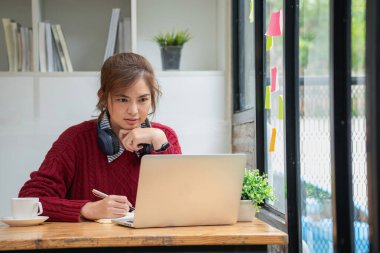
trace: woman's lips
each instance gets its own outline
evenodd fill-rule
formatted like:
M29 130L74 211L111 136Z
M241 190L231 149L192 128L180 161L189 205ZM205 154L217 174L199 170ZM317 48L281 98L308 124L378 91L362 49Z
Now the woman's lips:
M136 124L138 121L138 119L126 119L124 120L128 122L126 123L132 124Z

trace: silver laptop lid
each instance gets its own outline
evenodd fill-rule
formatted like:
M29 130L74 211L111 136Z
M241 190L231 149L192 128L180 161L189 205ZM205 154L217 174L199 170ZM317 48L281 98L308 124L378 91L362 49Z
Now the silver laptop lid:
M151 227L182 226L203 225L214 225L231 224L236 223L238 213L244 170L246 163L246 156L243 154L228 154L224 155L147 155L142 158L136 202L134 222L134 228Z

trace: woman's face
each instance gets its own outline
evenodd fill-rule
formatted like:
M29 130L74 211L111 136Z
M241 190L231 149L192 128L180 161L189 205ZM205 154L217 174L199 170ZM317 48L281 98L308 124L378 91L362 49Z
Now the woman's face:
M117 135L120 129L131 130L140 126L145 120L149 112L151 105L151 93L149 88L144 79L140 77L137 82L127 89L119 93L112 94L109 95L107 103L108 109L110 116L110 123L112 128Z

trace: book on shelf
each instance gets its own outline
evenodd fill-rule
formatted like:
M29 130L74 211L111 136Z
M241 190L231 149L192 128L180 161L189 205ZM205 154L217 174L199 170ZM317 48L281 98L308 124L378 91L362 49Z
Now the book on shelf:
M50 22L45 22L45 39L46 53L47 71L48 72L53 72L55 71L54 66L53 44L52 32L51 31L51 26Z
M66 65L67 71L69 72L73 72L73 68L69 54L68 48L64 37L62 29L60 24L56 24L55 26L58 34L59 39L63 53Z
M28 39L28 28L24 27L20 27L20 32L21 50L21 71L27 71L28 69L28 45L27 47Z
M45 24L44 22L40 22L38 26L39 30L38 32L39 54L39 61L40 71L43 72L47 72L46 54L45 37Z
M7 18L2 18L2 21L4 30L6 45L8 57L9 71L13 72L17 71L15 67L14 59L15 49L15 45L14 38L12 34L11 19Z
M112 11L107 40L106 48L105 50L104 61L109 57L116 53L123 52L131 51L131 21L130 17L124 17L122 16L119 8L113 8Z
M32 28L29 27L28 29L29 37L29 62L30 66L29 67L30 71L34 71L34 60L36 56L34 51L33 50L34 41L33 38L33 32Z
M2 18L2 21L4 30L6 45L8 57L9 71L12 72L25 71L29 71L33 70L32 65L32 47L31 28L23 26L15 21L9 18Z
M40 72L51 72L56 71L73 72L73 69L67 46L62 30L61 25L57 24L52 24L47 21L39 23L39 46L40 68Z
M104 61L109 57L115 53L115 47L117 32L118 24L119 22L120 10L119 8L116 8L112 9L111 19L109 28L108 35L107 43L104 57Z
M117 39L117 52L127 52L131 51L131 18L129 17L121 17L119 21Z
M62 70L66 72L68 71L65 59L63 52L62 47L58 33L56 25L51 25L52 32L54 40L55 57L58 61L56 62L60 63L56 65L58 65L57 70L64 69Z

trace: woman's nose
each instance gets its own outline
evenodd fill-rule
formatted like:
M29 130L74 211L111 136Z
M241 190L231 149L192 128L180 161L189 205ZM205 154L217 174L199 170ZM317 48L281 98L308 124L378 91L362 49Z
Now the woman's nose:
M138 107L136 103L131 103L129 107L128 105L127 111L129 115L130 114L133 115L138 113Z

